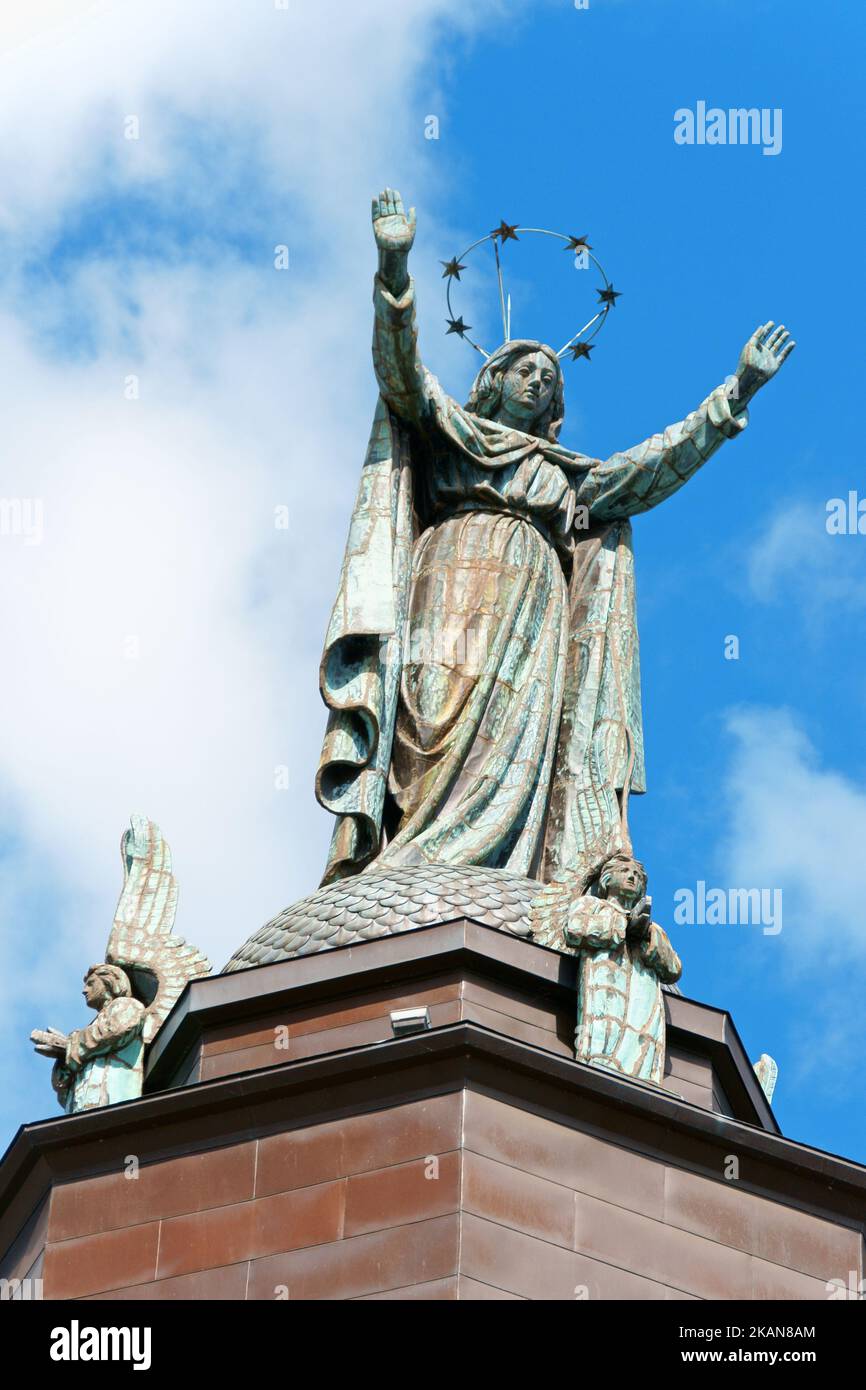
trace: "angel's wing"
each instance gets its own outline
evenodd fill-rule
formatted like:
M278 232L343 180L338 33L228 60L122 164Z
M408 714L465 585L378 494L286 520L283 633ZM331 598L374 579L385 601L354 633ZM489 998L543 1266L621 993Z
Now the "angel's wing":
M758 1061L752 1065L768 1103L771 1104L778 1076L778 1066L774 1059L768 1054L762 1054Z
M211 965L203 954L173 933L178 893L177 883L173 874L170 851L156 824L143 816L132 815L130 828L124 832L121 841L121 856L124 869L124 880L106 953L107 962L121 967L130 974L136 993L148 1004L142 1032L146 1043L152 1039L190 979L210 973Z

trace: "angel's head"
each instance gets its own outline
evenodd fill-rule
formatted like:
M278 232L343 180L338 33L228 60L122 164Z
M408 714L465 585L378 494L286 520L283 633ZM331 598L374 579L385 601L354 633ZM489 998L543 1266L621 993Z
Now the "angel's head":
M87 1005L98 1012L113 998L130 996L132 992L130 983L126 973L119 967L102 962L92 966L85 975L83 994Z
M564 417L564 385L561 365L554 351L549 347L533 340L518 340L505 343L491 355L474 382L466 408L476 414L553 442L557 439Z
M626 906L633 906L645 893L647 885L647 874L644 865L623 851L611 855L603 866L597 880L599 897L612 898Z

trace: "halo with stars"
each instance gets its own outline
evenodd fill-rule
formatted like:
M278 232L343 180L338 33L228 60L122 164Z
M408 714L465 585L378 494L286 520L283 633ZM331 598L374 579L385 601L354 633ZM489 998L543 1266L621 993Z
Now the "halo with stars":
M503 276L501 250L509 240L520 241L520 235L541 235L555 238L565 243L563 250L585 255L602 277L602 285L594 287L598 296L596 313L555 354L560 359L570 352L574 361L582 358L589 361L596 337L620 294L614 288L588 242L587 236L568 235L547 229L519 226L502 220L499 226L474 242L458 256L439 263L444 267L443 276L447 280L446 297L448 311L447 334L455 333L485 358L492 356L470 336L472 326L466 324L461 316L455 316L451 298L453 280L461 281L461 273L467 269L466 260L475 250L489 241L493 246L505 343L511 340L511 297L506 291Z

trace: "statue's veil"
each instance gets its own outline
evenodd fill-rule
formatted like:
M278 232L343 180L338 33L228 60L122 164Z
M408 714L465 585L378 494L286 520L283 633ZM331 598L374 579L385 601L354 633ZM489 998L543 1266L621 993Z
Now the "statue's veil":
M510 340L499 347L487 360L475 378L465 409L483 418L492 418L498 409L501 399L501 378L520 357L541 352L548 356L556 371L556 385L550 405L531 432L553 444L557 441L564 418L564 381L561 364L555 352L547 345L535 340Z

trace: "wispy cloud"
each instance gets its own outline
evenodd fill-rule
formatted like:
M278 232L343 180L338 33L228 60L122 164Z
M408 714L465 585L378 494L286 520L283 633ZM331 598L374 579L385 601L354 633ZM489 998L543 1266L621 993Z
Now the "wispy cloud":
M866 924L863 912L863 847L866 842L866 786L860 769L828 767L796 716L790 710L745 708L730 713L727 730L734 744L723 799L725 831L722 859L725 881L737 885L770 885L783 891L784 929L772 942L772 961L783 990L797 983L797 1016L789 1026L795 1065L801 1077L820 1071L829 1084L844 1088L859 1065L853 1044L862 1030L862 1001L866 980Z
M856 535L835 535L827 533L826 501L818 499L811 502L795 501L784 506L753 541L747 559L748 582L753 595L762 602L773 603L794 597L809 617L818 616L831 605L862 607L866 604L866 585L863 578L866 538Z
M154 1L45 8L34 23L0 29L0 123L15 134L0 150L0 333L4 497L42 502L45 534L39 546L13 534L0 537L0 630L6 673L0 695L0 910L3 914L3 1080L8 1119L34 1109L20 1092L22 1076L40 1075L46 1093L35 1114L52 1109L47 1070L29 1057L26 1034L51 1009L56 1024L75 1024L80 971L103 951L120 880L116 843L132 809L157 819L172 846L181 889L180 928L211 954L217 967L266 916L316 886L331 823L313 804L312 781L325 718L315 685L318 659L374 400L370 365L371 195L411 170L412 199L434 198L420 182L423 112L442 100L430 71L436 28L446 20L458 36L498 10L491 2L466 19L457 0L276 6ZM274 269L275 245L289 245L290 271ZM275 788L275 767L290 767L290 791ZM280 505L289 507L289 530L273 525ZM138 139L125 139L129 116L138 119Z

